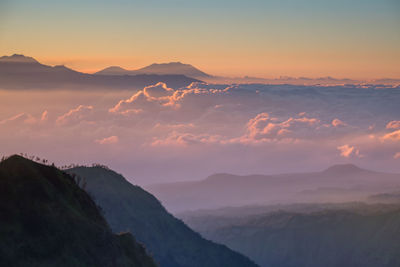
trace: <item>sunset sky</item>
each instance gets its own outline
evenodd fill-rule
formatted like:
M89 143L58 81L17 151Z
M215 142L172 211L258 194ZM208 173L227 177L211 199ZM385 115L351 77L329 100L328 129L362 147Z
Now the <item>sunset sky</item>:
M338 0L334 1L320 0L249 0L245 1L231 0L135 0L96 1L82 0L58 1L0 0L0 55L19 53L31 56L43 63L52 65L61 64L82 71L93 72L111 65L118 65L132 70L156 62L180 61L191 64L211 74L237 76L278 77L282 75L315 77L327 76L369 79L386 77L400 78L400 0L356 0L352 1Z

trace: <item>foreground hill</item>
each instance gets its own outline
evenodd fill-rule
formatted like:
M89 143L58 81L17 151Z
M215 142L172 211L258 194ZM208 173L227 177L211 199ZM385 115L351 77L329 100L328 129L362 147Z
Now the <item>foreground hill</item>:
M94 203L87 193L80 189L70 176L54 167L44 166L18 156L13 156L0 163L0 266L97 266L111 267L122 266L155 266L152 259L147 255L143 247L136 242L130 233L114 235Z
M100 167L79 167L68 170L68 172L75 174L85 180L86 185L86 189L94 198L96 202L103 210L106 218L112 228L115 232L124 231L131 231L137 239L146 246L146 247L162 267L197 266L218 267L223 266L236 267L257 266L245 257L223 246L204 239L200 235L193 231L181 221L169 214L156 198L139 187L131 184L122 176L110 170Z
M139 89L162 81L172 88L178 88L189 85L193 82L198 82L198 80L181 75L174 75L141 74L130 76L114 76L96 75L78 72L63 66L50 66L42 64L30 57L15 54L11 56L6 56L0 57L0 84L2 89L74 89L78 88L91 89Z
M95 74L104 75L131 75L146 74L169 75L174 74L185 75L185 76L198 79L211 78L212 76L206 73L205 73L189 64L184 64L180 62L169 62L171 63L152 64L143 68L136 70L127 70L117 66L109 67L98 72Z
M394 190L400 187L400 174L383 173L362 169L349 163L344 165L336 165L320 172L271 175L251 175L243 176L228 174L216 174L200 181L170 183L151 185L147 189L163 202L168 209L174 212L179 212L191 209L212 209L220 207L258 204L310 202L339 202L365 200L370 195Z
M198 231L207 238L219 242L248 256L261 266L298 267L317 267L321 266L332 267L341 266L364 267L389 267L400 266L400 205L386 205L382 204L368 205L361 203L350 203L346 204L315 204L263 207L253 207L233 208L185 213L180 215L192 228Z

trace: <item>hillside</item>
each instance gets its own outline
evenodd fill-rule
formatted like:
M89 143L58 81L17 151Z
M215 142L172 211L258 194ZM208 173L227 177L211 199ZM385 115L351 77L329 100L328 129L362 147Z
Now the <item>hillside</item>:
M87 193L78 187L74 180L67 174L53 167L42 165L18 156L13 156L0 163L0 266L50 266L102 266L106 267L129 266L139 266L150 267L155 266L154 262L146 253L144 248L136 242L130 233L114 235L96 205Z
M186 210L207 209L212 209L229 206L238 206L259 204L263 205L272 204L307 202L339 202L364 200L370 195L400 188L400 174L385 173L366 170L350 164L336 165L320 172L279 174L275 175L247 175L243 176L223 173L212 175L203 180L195 181L159 184L148 186L146 189L160 199L167 208L174 212L181 212Z
M87 184L86 189L94 198L96 202L103 210L106 218L112 228L116 232L129 230L140 242L144 244L157 261L162 267L197 266L218 267L223 266L236 267L257 266L245 257L227 248L204 239L198 234L193 231L181 221L170 215L156 198L139 187L131 184L122 176L110 170L100 167L79 167L68 170L69 173L73 173L84 179Z
M178 88L190 85L193 82L198 82L199 80L180 75L173 74L169 75L145 74L139 74L131 76L110 76L89 74L76 71L63 66L50 66L42 64L30 57L15 54L11 56L6 56L0 57L0 81L1 89L83 89L122 89L139 89L162 81L172 88Z
M361 203L344 203L339 205L333 204L318 205L320 204L294 205L275 207L253 207L234 208L186 213L181 215L185 222L207 238L225 245L248 256L261 266L298 267L317 267L321 266L334 267L338 266L369 267L379 266L384 267L400 266L400 205L368 205ZM250 215L248 209L253 209Z

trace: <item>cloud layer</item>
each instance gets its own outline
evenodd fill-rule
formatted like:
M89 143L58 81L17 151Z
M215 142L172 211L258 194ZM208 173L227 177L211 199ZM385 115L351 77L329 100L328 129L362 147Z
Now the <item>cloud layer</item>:
M335 87L249 84L235 85L218 85L195 83L185 88L172 89L162 82L133 92L101 94L81 93L69 98L48 92L45 99L29 106L19 102L21 96L16 93L8 98L11 104L0 110L0 125L0 144L4 153L28 152L56 159L63 163L78 161L100 162L111 165L139 179L141 183L165 180L180 180L201 178L214 172L263 173L320 169L339 162L351 162L380 169L385 168L397 171L400 146L400 88L386 88L370 86L339 86Z

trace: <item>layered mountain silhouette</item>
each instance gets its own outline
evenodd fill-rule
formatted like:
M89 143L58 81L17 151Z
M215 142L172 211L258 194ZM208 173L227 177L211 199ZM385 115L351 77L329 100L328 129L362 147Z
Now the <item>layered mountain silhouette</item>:
M144 74L117 76L101 75L89 74L75 71L64 66L50 66L42 64L30 57L15 54L11 56L4 56L0 58L0 87L3 89L68 89L111 89L115 90L120 89L142 89L143 87L162 82L166 83L169 87L178 88L190 85L193 82L198 82L199 80L187 77L188 76L177 74Z
M400 266L400 205L391 205L377 204L369 205L361 203L344 203L340 204L296 204L290 205L229 208L188 212L180 215L190 226L207 238L225 245L248 256L261 266L298 267L316 267L323 266L332 267L341 266L364 267L387 267Z
M212 76L196 68L189 64L184 64L180 62L169 62L171 63L152 64L143 68L136 70L127 70L122 68L118 66L114 66L106 68L96 73L100 75L131 75L146 74L169 75L174 74L185 75L185 76L197 79L202 79L211 78Z
M223 246L204 239L200 235L193 231L182 222L171 215L154 196L137 186L132 185L122 176L110 170L103 167L79 167L68 170L68 172L76 175L85 181L87 190L104 212L104 215L114 232L129 231L136 237L138 241L144 244L159 264L163 267L197 266L218 267L223 266L236 267L257 266L247 258Z
M372 202L387 203L396 203L400 204L400 191L395 191L397 192L390 192L377 194L373 195L368 198L368 201Z
M237 206L258 204L309 202L338 202L364 200L370 195L400 188L400 174L381 173L362 169L354 165L347 164L333 166L321 172L268 175L249 175L243 176L228 174L218 174L212 175L205 180L197 181L156 184L146 188L164 203L168 209L174 212L205 208L215 208L229 206Z
M113 234L95 203L85 191L80 188L72 177L54 167L42 165L18 156L13 156L0 163L0 266L102 266L106 267L127 266L156 266L152 258L147 255L145 249L135 241L134 237L130 233Z

